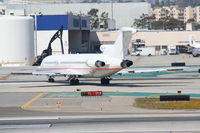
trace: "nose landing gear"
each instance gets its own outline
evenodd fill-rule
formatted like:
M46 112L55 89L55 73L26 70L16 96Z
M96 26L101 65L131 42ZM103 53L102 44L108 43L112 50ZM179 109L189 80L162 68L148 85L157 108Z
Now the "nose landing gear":
M79 85L79 80L75 78L71 79L70 80L70 85Z
M54 78L50 76L48 80L49 84L50 83L54 82Z

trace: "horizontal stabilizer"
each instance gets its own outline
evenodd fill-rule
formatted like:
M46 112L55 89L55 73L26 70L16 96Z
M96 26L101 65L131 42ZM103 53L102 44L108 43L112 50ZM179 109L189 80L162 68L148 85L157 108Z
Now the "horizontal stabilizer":
M143 73L152 72L156 72L171 71L182 71L186 68L184 67L162 67L164 68L160 67L162 68L130 68L124 69L118 72L117 74L121 75L122 74L138 73Z

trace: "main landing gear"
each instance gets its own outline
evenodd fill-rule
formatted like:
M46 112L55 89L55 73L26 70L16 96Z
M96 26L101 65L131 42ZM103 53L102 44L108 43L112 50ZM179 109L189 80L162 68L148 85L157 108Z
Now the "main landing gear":
M69 81L70 85L79 85L79 80L75 77L78 77L74 75L72 76L68 76L70 77L66 80Z
M79 85L79 80L74 78L72 79L70 79L70 85Z
M53 81L54 83L54 78L50 76L48 80L48 82L52 83Z
M110 80L112 80L108 77L105 77L101 79L101 85L105 85L105 86L110 84Z

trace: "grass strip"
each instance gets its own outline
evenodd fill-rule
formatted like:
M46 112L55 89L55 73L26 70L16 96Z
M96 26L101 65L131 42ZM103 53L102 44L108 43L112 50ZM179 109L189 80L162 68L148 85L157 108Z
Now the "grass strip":
M136 98L135 101L134 106L142 108L155 109L200 109L200 99L190 99L190 101L160 101L160 99L158 98Z

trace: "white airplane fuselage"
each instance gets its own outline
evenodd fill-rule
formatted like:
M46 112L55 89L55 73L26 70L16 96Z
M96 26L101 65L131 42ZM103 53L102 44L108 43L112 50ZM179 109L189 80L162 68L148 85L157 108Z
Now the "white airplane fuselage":
M189 38L189 46L191 46L191 47L199 49L200 47L200 43L195 41L192 35L190 35Z
M113 75L115 73L123 69L121 65L122 59L117 58L102 54L65 54L67 55L61 54L63 55L54 55L46 57L42 62L40 68L40 70L45 71L56 71L62 73L66 73L67 76L69 72L74 73L74 77L75 76L82 78L101 78ZM96 68L95 63L97 60L101 61L105 63L105 66L99 67L97 67Z

